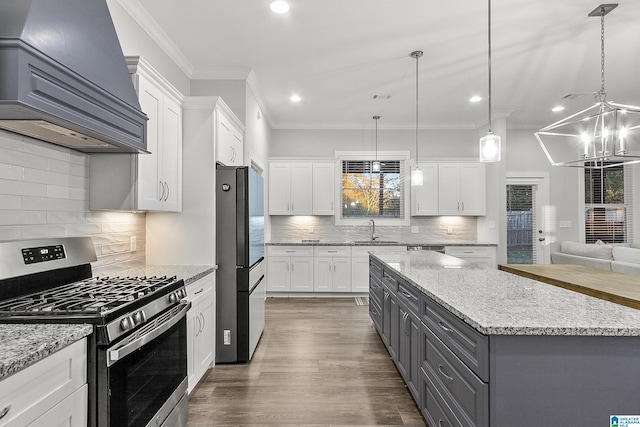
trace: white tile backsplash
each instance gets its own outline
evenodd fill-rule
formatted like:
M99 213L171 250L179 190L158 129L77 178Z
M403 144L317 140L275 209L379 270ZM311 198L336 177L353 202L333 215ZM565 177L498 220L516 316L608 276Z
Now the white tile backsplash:
M376 225L376 234L379 240L386 240L399 241L405 243L477 243L477 219L473 217L412 217L410 226L388 226ZM340 242L371 239L371 227L367 224L368 220L363 220L361 225L335 225L333 216L271 216L271 242L298 242L304 239L316 239L327 242ZM420 229L418 233L411 233L411 226L416 226ZM448 228L451 224L453 232L449 235Z
M93 266L94 275L109 274L126 268L144 265L145 259L146 217L144 213L89 211L89 181L90 155L0 130L0 240L11 240L71 236L91 236L99 259ZM137 249L134 253L130 251L130 240L134 235L137 240Z

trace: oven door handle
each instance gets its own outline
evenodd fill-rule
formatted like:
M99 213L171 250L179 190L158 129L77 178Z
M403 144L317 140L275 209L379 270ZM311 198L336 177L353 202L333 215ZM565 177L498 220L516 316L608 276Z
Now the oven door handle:
M130 342L126 343L119 347L107 351L107 366L110 366L159 336L174 326L184 317L191 306L191 302L183 300L178 307L182 306L179 311L172 315L170 319L152 329L147 333Z

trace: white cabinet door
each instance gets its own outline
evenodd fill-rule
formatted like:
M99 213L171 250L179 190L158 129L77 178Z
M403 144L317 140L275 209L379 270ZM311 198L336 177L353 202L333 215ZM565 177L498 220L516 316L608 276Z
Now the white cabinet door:
M425 164L420 164L420 168L423 172L424 181L422 186L411 186L411 195L412 199L411 208L411 212L412 216L434 216L439 215L438 204L439 194L438 173L438 163L427 163Z
M285 292L291 291L290 261L290 257L286 257L268 256L268 291Z
M165 191L162 195L162 211L180 212L182 208L182 112L180 104L165 96L163 110L163 133L162 162L161 166L163 186Z
M351 279L351 292L369 292L369 260L368 256L366 257L356 257L352 258Z
M269 166L269 215L312 215L312 163L271 162Z
M187 286L187 299L193 304L187 313L187 356L188 390L189 394L214 362L215 352L215 292L213 275L209 275Z
M292 163L290 171L290 196L291 208L290 213L294 215L312 215L312 163Z
M227 166L243 166L243 142L244 138L243 135L222 112L218 112L218 138L216 150L217 150L217 160Z
M481 216L486 214L486 198L485 171L484 164L478 163L440 163L438 166L439 192L438 196L439 204L438 209L440 215L456 215Z
M289 194L290 168L288 163L271 162L269 166L269 192L268 196L269 204L269 215L290 215L290 201Z
M164 93L146 78L140 77L138 81L138 95L142 111L148 116L147 129L147 149L151 154L137 154L137 203L138 210L161 210L162 206L161 196L163 191L162 181L160 171L162 159L160 150L162 133L160 126L162 122Z
M486 215L486 182L485 165L478 163L464 163L460 165L460 197L462 210L461 215L468 215L481 216Z
M439 215L460 215L460 169L457 163L440 163L438 166L439 192L438 197Z
M335 163L321 163L313 163L313 175L312 180L313 186L312 190L313 198L313 215L333 215L334 213L335 174Z
M316 292L328 292L332 291L333 273L333 265L331 257L322 257L314 256L314 275L313 290Z
M78 427L85 427L87 424L88 400L88 387L85 383L81 388L77 390L44 414L27 427L48 427L55 426Z
M333 275L332 290L335 292L351 292L352 288L351 283L351 258L340 258L336 257L332 259L333 265Z
M313 257L291 257L291 276L290 280L292 292L312 292L314 284L313 269Z

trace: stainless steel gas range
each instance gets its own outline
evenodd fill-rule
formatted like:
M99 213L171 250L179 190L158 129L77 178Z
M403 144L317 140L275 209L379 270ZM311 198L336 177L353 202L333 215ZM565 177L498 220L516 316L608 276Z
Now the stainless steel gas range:
M187 295L183 281L173 277L92 277L91 262L97 261L92 239L85 237L0 242L0 323L86 323L94 325L94 333L89 336L88 351L89 414L88 425L92 427L187 426L187 372L186 313L191 304L183 298Z

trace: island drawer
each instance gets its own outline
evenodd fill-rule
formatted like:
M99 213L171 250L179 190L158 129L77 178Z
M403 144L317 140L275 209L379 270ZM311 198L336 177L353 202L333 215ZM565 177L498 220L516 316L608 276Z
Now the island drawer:
M396 293L398 286L398 281L395 275L392 271L387 268L383 268L382 272L382 276L381 278L382 282L388 289L394 293Z
M377 300L375 296L374 297L372 293L370 300L369 307L369 312L370 316L373 321L375 326L379 334L382 330L382 320L383 322L382 315L383 317L380 301Z
M421 366L431 380L433 385L439 392L457 418L463 421L463 425L478 426L488 426L488 384L484 382L475 374L427 327L422 325L422 335L424 354Z
M376 276L370 273L369 280L369 288L370 296L377 299L379 306L382 302L383 294L382 284Z
M432 330L453 353L458 357L477 375L484 381L487 382L489 378L488 353L488 337L481 334L477 331L427 296L423 296L421 306L421 318L423 323Z
M351 257L351 247L347 246L315 246L314 249L314 255L316 256L345 257Z
M379 261L375 260L374 259L370 257L369 260L369 266L370 274L371 274L375 275L378 279L382 280L382 273L383 269L382 266Z
M433 384L425 372L421 369L422 399L422 412L429 426L442 427L453 427L464 426L453 414L443 398L435 388Z
M402 279L397 279L398 286L397 295L398 299L404 302L410 310L414 312L417 317L419 312L420 292L413 286L408 283Z

